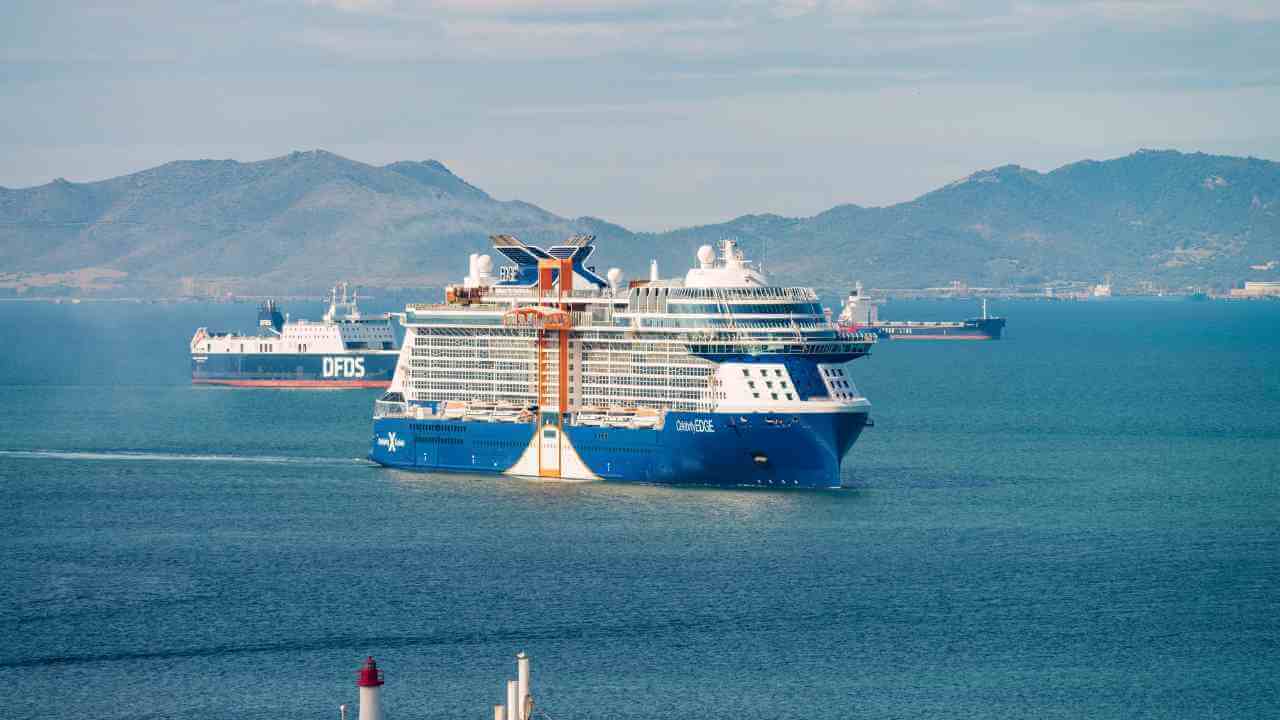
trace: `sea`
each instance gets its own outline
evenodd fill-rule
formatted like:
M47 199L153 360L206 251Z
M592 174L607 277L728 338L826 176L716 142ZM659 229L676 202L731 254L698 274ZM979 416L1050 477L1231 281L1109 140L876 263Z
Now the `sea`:
M295 391L191 387L187 344L195 327L251 329L253 305L0 302L0 686L6 718L338 718L339 704L356 702L355 671L370 654L384 671L386 718L491 718L520 651L530 653L538 718L1280 718L1280 304L1113 299L1106 302L993 302L992 311L1008 317L1006 338L997 342L885 342L849 367L876 420L845 459L840 490L708 489L390 471L367 463L373 391ZM958 319L976 314L975 302L898 300L881 309L889 319ZM293 303L293 316L319 317L318 303Z

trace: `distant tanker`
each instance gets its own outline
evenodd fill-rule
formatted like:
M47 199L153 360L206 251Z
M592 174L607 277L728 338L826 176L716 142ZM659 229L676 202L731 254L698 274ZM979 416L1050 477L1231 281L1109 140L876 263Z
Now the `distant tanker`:
M878 319L878 302L863 295L861 283L858 283L845 301L837 321L839 329L854 332L874 332L877 336L887 339L940 340L996 340L1001 338L1006 322L1004 318L988 316L986 299L982 299L982 317L956 321L927 322L917 321L882 321Z

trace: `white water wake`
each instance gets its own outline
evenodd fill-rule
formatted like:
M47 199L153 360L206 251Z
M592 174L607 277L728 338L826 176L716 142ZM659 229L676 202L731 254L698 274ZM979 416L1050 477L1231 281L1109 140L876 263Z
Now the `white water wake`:
M175 453L146 451L76 451L54 450L0 450L0 457L102 461L123 461L198 462L303 465L338 465L365 464L370 462L363 458L313 457Z

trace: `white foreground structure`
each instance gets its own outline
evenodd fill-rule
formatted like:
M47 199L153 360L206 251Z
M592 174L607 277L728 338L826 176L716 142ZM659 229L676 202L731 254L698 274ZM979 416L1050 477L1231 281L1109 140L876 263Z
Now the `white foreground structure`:
M382 713L380 701L380 688L384 684L382 674L373 658L369 656L358 674L357 685L359 689L359 720L382 720Z

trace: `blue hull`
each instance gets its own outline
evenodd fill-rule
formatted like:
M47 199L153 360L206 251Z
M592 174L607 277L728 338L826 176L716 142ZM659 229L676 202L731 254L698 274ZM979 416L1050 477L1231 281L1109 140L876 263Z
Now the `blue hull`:
M192 356L192 383L252 387L365 387L386 388L394 376L398 353L304 354L244 353L211 353Z
M574 451L591 473L602 479L661 484L829 488L840 486L840 462L868 422L866 412L796 414L776 413L742 415L694 413L668 413L663 430L582 426L565 428ZM512 473L519 460L531 447L536 428L535 424L432 419L376 418L369 459L386 466L411 470Z

